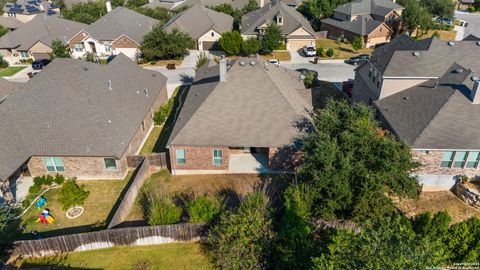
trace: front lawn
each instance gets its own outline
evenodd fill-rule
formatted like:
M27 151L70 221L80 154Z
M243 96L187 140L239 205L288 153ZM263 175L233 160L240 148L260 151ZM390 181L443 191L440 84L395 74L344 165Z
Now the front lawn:
M359 54L370 54L374 51L373 50L372 48L365 48L361 49L357 52L354 51L351 45L352 44L341 43L340 47L339 49L339 44L336 43L336 40L328 39L317 39L316 43L316 47L317 49L321 48L325 51L327 51L331 47L334 51L334 55L332 58L328 57L320 57L320 59L347 59L353 56L355 56Z
M152 269L175 270L214 269L208 259L202 252L200 244L196 243L173 243L168 244L149 246L128 246L72 253L52 257L48 257L33 259L26 259L18 263L17 266L26 269L44 266L61 267L65 267L69 269L110 269L114 270L121 269L135 269L148 270Z
M175 64L176 67L178 67L182 64L183 60L179 59L181 60L163 60L153 61L145 64L141 64L141 66L145 67L152 66L165 66L169 64Z
M439 39L447 41L455 40L457 32L452 30L453 31L441 30L430 30L424 35L420 37L422 39L429 38L433 36L435 32L438 32L439 36Z
M9 77L14 75L20 71L26 68L26 66L11 66L13 67L8 67L4 69L0 70L0 76L3 77Z
M261 56L264 60L277 59L281 62L284 61L290 61L291 59L291 55L289 51L275 51L270 54L262 55Z

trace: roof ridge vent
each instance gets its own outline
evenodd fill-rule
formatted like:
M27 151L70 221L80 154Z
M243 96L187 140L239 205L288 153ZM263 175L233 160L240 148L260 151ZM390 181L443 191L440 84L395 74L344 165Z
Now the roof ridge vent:
M455 42L454 41L450 41L447 43L449 46L453 46L451 47L455 46Z
M415 51L411 54L413 54L413 56L418 57L420 56L420 52L419 51Z

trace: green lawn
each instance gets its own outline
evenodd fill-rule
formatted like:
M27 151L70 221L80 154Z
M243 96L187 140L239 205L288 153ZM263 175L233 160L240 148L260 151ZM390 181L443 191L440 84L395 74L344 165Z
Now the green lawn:
M374 50L370 48L365 48L361 49L356 53L350 44L341 43L341 45L337 44L336 40L328 39L317 39L316 44L316 48L323 48L324 50L325 51L331 48L334 50L334 55L332 58L328 57L324 58L320 57L320 59L347 59L353 56L360 54L371 54Z
M146 155L150 154L154 152L155 145L156 145L159 138L162 130L162 126L157 125L155 126L154 126L149 136L145 142L140 152L140 155Z
M126 269L151 270L149 269L176 270L213 269L207 257L202 253L200 244L196 243L175 243L173 244L167 244L151 246L117 247L92 251L87 251L67 254L54 257L48 257L36 259L29 259L19 262L17 266L28 269L29 267L50 266L70 267L78 269L113 269L113 270Z
M291 59L291 55L289 51L274 51L270 54L262 55L261 56L264 60L277 59L281 62L284 61L290 61Z
M8 67L4 69L0 70L0 76L3 77L8 77L12 76L22 70L26 68L26 66L11 66L13 67Z

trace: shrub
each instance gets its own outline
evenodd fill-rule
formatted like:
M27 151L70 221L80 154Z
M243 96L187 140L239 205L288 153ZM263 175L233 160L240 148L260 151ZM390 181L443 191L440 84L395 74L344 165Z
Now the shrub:
M321 52L321 56L324 57L328 56L327 55L326 50L322 50Z
M58 185L62 185L64 183L65 179L66 178L62 175L57 174L53 180L53 182L57 184Z
M156 65L157 62L155 61L150 61L149 64L152 65Z
M282 44L281 43L277 49L278 50L286 50L286 45L287 44L283 43Z
M59 195L58 200L62 206L62 210L67 210L71 207L75 207L83 204L89 195L89 191L86 191L84 185L80 186L76 183L76 179L74 178L65 182L59 191Z
M329 57L333 57L334 53L334 50L331 48L330 48L326 51L326 55Z
M142 197L144 208L145 216L149 225L162 225L175 224L180 222L182 214L182 209L173 203L171 198L162 194L155 192L150 192L146 190L142 193Z
M197 70L205 64L209 62L210 59L208 53L206 52L201 52L197 58L197 60L194 68Z
M470 6L469 8L469 12L475 12L476 10L474 6Z
M197 197L192 200L186 202L187 211L189 216L189 222L193 223L204 222L208 223L214 221L222 210L223 208L223 197L216 196L212 197L206 195L201 197Z
M34 61L33 60L32 58L27 58L29 59L20 59L20 63L25 64L30 64Z
M42 177L38 176L33 179L34 183L34 185L39 187L40 189L43 186L50 186L53 182L54 178L52 176L48 175L43 175Z
M168 102L161 106L157 112L155 112L154 117L154 121L156 125L163 125L168 118L173 108L174 98L172 98L168 100Z
M261 45L259 40L258 39L254 37L251 37L249 38L243 42L242 47L242 53L246 56L248 56L257 53L260 49Z
M320 48L317 48L316 52L316 56L322 56L322 55L324 51L323 47L318 47Z
M4 60L3 56L0 55L0 68L7 68L9 66L8 62Z
M316 79L314 73L309 71L308 70L305 74L305 77L303 81L304 81L304 84L306 88L311 88L313 84L313 83L315 80Z
M434 31L434 34L433 32L432 37L440 38L440 35L438 31Z

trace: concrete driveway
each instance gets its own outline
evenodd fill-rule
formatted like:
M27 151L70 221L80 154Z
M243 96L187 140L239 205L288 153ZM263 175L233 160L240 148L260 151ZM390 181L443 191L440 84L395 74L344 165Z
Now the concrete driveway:
M167 92L169 99L177 86L183 85L187 85L191 84L195 75L195 71L193 67L179 67L174 70L169 70L164 67L153 67L147 66L144 68L159 72L166 76L168 80L167 81Z
M337 60L335 61L327 62L316 64L311 63L295 64L281 64L285 67L294 70L301 68L304 68L317 71L319 80L327 81L335 83L336 82L340 82L345 81L349 79L354 79L355 75L354 68L356 67L351 65L343 63L343 60Z
M27 74L29 72L33 72L31 65L27 65L25 69L22 70L10 77L4 77L4 79L6 79L10 81L19 82L26 82L30 79L29 78Z
M463 20L468 22L468 26L464 29L464 37L468 36L468 35L472 34L478 37L480 37L480 14L475 13L471 13L459 11L455 11L455 18Z

